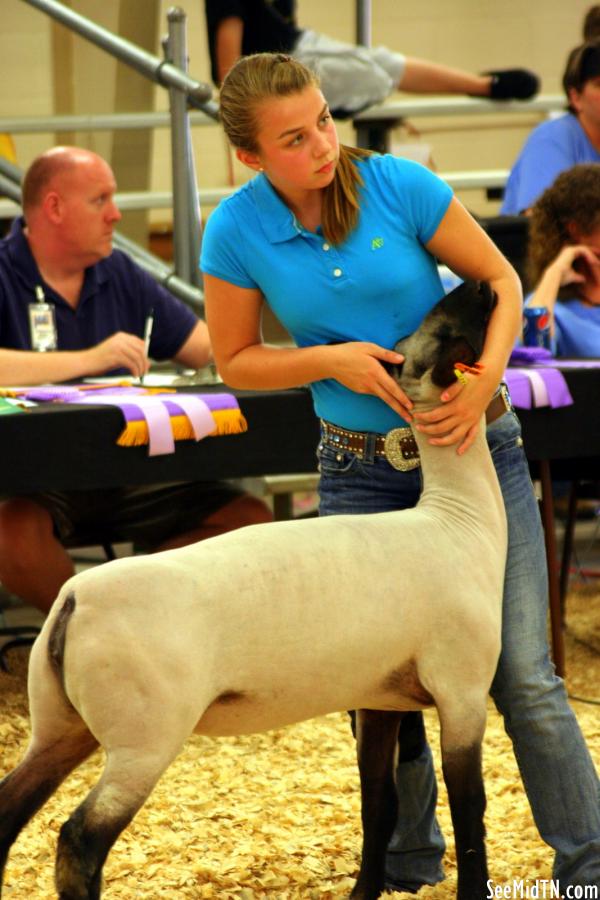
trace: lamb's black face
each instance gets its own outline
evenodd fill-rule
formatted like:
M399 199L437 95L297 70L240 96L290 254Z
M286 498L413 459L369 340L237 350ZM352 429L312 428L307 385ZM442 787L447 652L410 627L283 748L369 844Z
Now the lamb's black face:
M461 284L439 302L430 312L414 334L398 343L394 349L407 357L398 376L399 383L408 394L414 397L418 384L428 372L431 382L439 388L445 388L455 381L454 367L458 361L470 366L478 360L482 352L488 323L496 301L496 296L487 283L467 281Z

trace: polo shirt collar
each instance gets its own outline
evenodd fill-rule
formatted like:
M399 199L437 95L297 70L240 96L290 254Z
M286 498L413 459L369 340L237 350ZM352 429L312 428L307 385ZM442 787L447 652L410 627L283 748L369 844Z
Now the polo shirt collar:
M270 243L274 244L287 241L299 235L300 229L293 214L279 196L264 173L259 173L250 183L256 206L258 217L265 234Z
M24 233L25 221L22 216L14 220L8 236L9 240L9 254L13 268L20 278L31 291L34 299L36 286L43 284L56 298L63 300L43 279ZM97 293L101 284L108 280L108 275L101 261L99 263L86 269L79 304L80 305L89 297Z

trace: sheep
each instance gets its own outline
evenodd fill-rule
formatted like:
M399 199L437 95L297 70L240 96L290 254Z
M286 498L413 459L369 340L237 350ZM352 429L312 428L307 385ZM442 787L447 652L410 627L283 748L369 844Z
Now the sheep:
M506 524L503 502L486 441L483 419L478 437L466 456L457 455L455 447L436 447L415 433L421 455L425 490L416 509L363 516L337 516L250 526L194 545L149 556L120 559L76 575L63 586L31 652L29 679L32 738L22 762L0 782L0 865L2 873L16 835L61 783L100 744L106 752L105 768L98 783L59 830L55 884L61 900L95 900L101 896L102 867L112 845L143 803L190 733L230 735L258 732L339 710L355 710L362 803L363 841L361 868L351 898L373 900L384 890L384 853L395 822L393 767L400 719L404 712L436 705L441 724L441 752L456 840L459 900L480 900L486 894L487 870L483 816L486 803L480 761L487 697L500 649L501 603L506 552ZM451 384L456 360L471 364L479 357L494 297L488 286L466 283L436 305L417 332L396 346L407 358L397 377L420 409L438 404L440 388Z

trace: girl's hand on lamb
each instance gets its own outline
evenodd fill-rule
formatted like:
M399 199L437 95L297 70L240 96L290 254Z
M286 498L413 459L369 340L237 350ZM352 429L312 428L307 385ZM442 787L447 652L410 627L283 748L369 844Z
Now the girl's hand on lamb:
M415 426L417 430L430 436L429 444L443 446L458 444L457 453L461 455L466 452L475 440L481 419L495 391L495 387L491 389L479 376L464 374L464 384L458 381L445 389L441 396L442 404L430 411L415 414Z
M401 364L405 360L403 355L370 342L348 342L330 345L333 357L332 377L354 392L364 394L372 394L380 398L406 420L411 421L413 403L399 386L396 380L386 368Z

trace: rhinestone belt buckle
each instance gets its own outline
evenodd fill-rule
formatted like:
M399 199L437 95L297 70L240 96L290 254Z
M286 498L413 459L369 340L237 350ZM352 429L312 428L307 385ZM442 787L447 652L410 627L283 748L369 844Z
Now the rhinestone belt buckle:
M418 450L411 429L406 427L393 429L386 434L384 441L384 450L386 458L392 467L400 471L409 471L419 466L420 462Z

